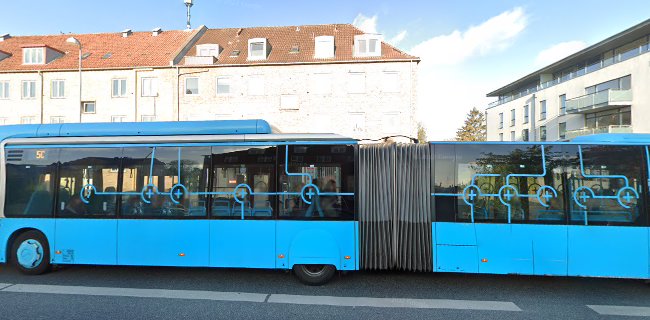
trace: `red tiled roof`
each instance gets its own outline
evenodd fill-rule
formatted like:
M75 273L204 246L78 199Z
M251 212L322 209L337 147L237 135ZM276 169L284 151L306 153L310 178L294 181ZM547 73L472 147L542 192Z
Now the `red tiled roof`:
M198 29L191 32L183 31L164 31L157 36L152 36L152 32L134 32L126 38L122 37L122 33L80 34L69 34L38 36L20 36L12 37L0 42L0 51L8 52L11 56L0 61L0 72L12 71L77 69L78 65L78 47L65 41L72 36L76 38L82 43L84 55L91 54L83 60L83 69L146 67L168 66L180 49L194 36ZM43 65L22 65L22 48L30 46L46 46L64 53L60 58Z
M292 26L240 28L208 29L188 52L186 56L196 56L196 45L203 44L219 44L222 50L215 65L232 64L304 63L322 62L361 61L419 60L419 58L405 53L386 43L382 43L382 57L353 57L354 36L364 34L362 31L350 24L330 24L326 25ZM314 59L315 47L315 36L335 36L335 57L327 59ZM248 61L248 40L254 38L266 38L271 50L266 60ZM231 53L237 49L241 53L236 57L231 57ZM292 54L290 50L297 45L300 51Z

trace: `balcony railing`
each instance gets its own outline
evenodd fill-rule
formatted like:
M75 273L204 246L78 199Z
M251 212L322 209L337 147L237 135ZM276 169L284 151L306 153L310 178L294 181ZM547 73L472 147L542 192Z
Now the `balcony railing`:
M571 130L566 132L565 137L567 139L572 139L576 137L581 136L592 134L607 133L632 133L632 125L610 125L610 126L591 128L584 128L576 130Z
M611 89L594 93L567 100L566 103L566 113L579 113L603 107L612 106L619 106L630 105L632 100L632 90L618 90Z

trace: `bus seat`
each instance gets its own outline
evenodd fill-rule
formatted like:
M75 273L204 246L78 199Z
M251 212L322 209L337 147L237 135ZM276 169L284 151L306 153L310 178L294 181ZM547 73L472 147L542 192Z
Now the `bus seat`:
M216 216L230 216L231 214L230 201L227 199L220 198L214 200L214 202L212 206L212 214Z
M254 207L252 212L253 216L268 217L272 216L273 211L271 206L270 201L269 202L268 200L261 204L263 205L257 205Z
M232 211L232 215L235 216L241 215L242 209L242 204L241 204L237 202L233 205ZM250 216L252 211L251 210L250 203L249 201L245 201L243 205L244 215L245 216Z
M38 190L33 192L24 210L23 215L37 215L50 214L52 207L51 209L52 198L49 191L43 190Z
M205 207L199 206L195 206L197 207L190 207L189 210L189 216L206 216L206 211Z

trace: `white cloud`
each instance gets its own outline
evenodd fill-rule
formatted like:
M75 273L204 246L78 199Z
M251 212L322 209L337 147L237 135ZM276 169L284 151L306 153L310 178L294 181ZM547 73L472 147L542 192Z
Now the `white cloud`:
M377 30L377 23L378 17L379 16L375 15L371 17L366 16L360 13L356 17L353 22L353 25L361 30L366 33L378 33Z
M568 56L585 48L588 45L582 41L569 41L555 44L541 51L537 56L535 60L535 65L539 67L548 65Z
M393 37L386 42L390 43L392 45L396 46L401 42L404 40L407 35L407 30L403 30Z
M477 26L473 26L464 31L455 30L449 34L437 36L427 40L415 46L409 52L421 58L423 64L440 64L447 65L460 63L473 56L480 56L495 52L504 50L511 45L515 37L521 33L527 26L528 19L522 8L518 7L491 18Z

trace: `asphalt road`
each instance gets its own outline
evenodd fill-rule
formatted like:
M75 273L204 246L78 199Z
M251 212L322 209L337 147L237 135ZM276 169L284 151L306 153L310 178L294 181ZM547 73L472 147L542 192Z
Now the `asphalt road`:
M650 316L650 285L636 280L537 277L387 272L356 272L338 276L328 285L317 287L303 286L289 273L281 271L256 270L124 267L71 266L59 268L42 276L25 276L3 264L0 268L0 319L269 319L568 319L596 319L631 318L623 315Z

